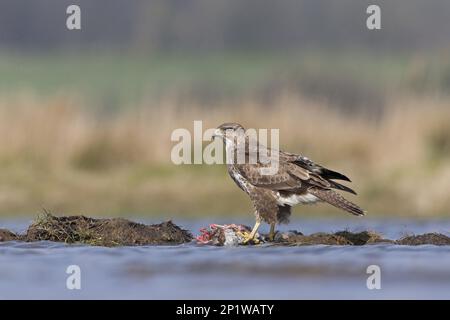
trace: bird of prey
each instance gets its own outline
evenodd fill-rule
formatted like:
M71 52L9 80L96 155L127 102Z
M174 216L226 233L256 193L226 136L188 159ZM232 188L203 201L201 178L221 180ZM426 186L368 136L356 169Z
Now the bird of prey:
M315 163L304 156L271 149L257 142L252 144L249 136L241 125L236 123L224 123L214 130L213 138L220 138L224 141L227 154L236 155L239 150L244 150L245 156L245 161L236 161L236 157L227 160L227 169L231 177L240 188L249 195L255 210L256 223L245 242L252 241L262 221L270 224L269 240L273 241L275 234L275 225L282 223L288 223L291 212L291 207L298 204L310 204L318 202L326 202L334 206L357 216L364 216L364 211L357 205L349 201L338 193L334 189L351 193L356 195L355 191L335 181L340 180L351 182L349 178L342 174L328 169ZM269 166L268 161L262 162L258 157L255 162L249 161L251 153L255 151L255 147L250 147L254 145L259 150L264 149L270 153L278 152L278 170L272 174L263 174L260 169ZM243 148L240 144L245 143Z

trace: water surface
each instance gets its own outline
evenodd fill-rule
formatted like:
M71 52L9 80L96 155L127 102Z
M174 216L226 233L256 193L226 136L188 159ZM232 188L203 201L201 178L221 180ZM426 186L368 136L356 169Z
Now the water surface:
M369 299L392 298L408 299L417 298L450 299L450 246L438 246L428 245L412 247L383 244L360 246L329 246L277 247L266 245L255 247L213 247L190 244L175 246L155 246L108 248L61 244L43 241L35 243L8 242L0 244L0 299L24 298L31 299L88 299L92 298L123 299L249 299L257 298L274 299L316 298L329 299ZM407 234L433 232L450 234L450 220L419 221L354 219L349 220L314 219L293 223L282 230L297 229L307 234L315 232L333 232L345 229L350 231L375 230L389 238L396 239ZM66 268L70 265L78 265L81 269L81 290L68 290L66 286ZM366 283L369 274L365 272L369 265L378 265L381 269L381 290L368 290ZM20 232L26 229L28 221L18 220L1 220L0 228L8 228ZM194 231L213 222L221 222L216 220L212 221L204 220L191 221L175 220L179 225ZM148 223L154 223L159 221L142 221ZM238 219L229 222L243 222Z

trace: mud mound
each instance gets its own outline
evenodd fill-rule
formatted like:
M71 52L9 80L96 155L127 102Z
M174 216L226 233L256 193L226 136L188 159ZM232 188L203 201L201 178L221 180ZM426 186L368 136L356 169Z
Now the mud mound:
M58 217L46 213L41 215L30 225L24 238L27 242L45 240L69 243L81 243L99 246L123 246L144 245L167 244L179 244L188 242L192 240L191 234L177 226L170 221L159 224L151 225L146 225L119 218L113 219L95 219L82 216L74 216Z
M275 246L285 245L290 246L319 245L349 245L360 246L381 243L385 243L401 245L421 245L425 244L436 245L450 245L450 238L444 234L432 233L410 236L397 240L386 239L381 235L372 231L353 232L347 231L341 231L333 233L316 233L309 235L305 235L297 231L281 232L276 233L274 241L270 241L268 235L261 235L257 234L255 240L249 241L245 240L250 233L250 228L245 226L233 224L229 225L223 225L213 224L206 228L202 228L199 235L196 238L197 244L220 246L256 245L266 243Z
M170 221L152 225L145 225L120 218L108 219L96 219L83 216L70 216L56 217L47 212L38 216L36 220L31 224L25 235L19 235L5 229L0 229L0 242L17 240L30 242L44 240L68 243L81 243L90 245L111 247L118 246L160 245L187 243L194 239L188 231L182 229ZM415 246L420 245L450 245L450 237L437 233L431 233L407 236L397 240L386 239L376 232L370 231L357 232L341 231L333 233L316 233L309 235L305 235L297 231L293 231L282 233L278 231L273 242L269 241L267 235L256 235L256 240L246 241L250 231L249 227L234 224L228 225L220 225L214 224L202 229L196 239L198 244L221 246L257 245L264 243L275 245L301 246L306 245L350 245L359 246L380 243Z
M346 239L353 245L363 245L375 243L379 243L384 242L392 243L394 241L387 239L383 238L381 235L373 231L366 231L355 233L354 233L347 231L341 231L334 234L342 237Z
M388 243L400 245L407 245L411 246L420 245L450 245L450 237L437 233L429 233L421 235L416 235L408 236L398 240L393 240L384 238L378 233L371 231L366 231L355 233L347 231L341 231L332 234L324 233L317 233L306 236L297 232L292 232L280 234L275 238L275 244L304 245L354 245L358 246L379 243Z
M17 235L10 231L5 229L0 229L0 242L7 241L19 240L18 239L19 237Z
M450 245L450 237L447 236L442 234L436 233L426 233L428 234L418 235L408 236L398 240L394 243L402 245L408 245L412 246L429 244L438 245Z
M275 243L283 244L306 245L364 245L372 243L385 242L392 242L392 240L384 239L377 233L369 231L365 231L357 233L354 233L346 231L342 231L331 234L325 233L315 233L307 236L297 232L282 233L275 238Z

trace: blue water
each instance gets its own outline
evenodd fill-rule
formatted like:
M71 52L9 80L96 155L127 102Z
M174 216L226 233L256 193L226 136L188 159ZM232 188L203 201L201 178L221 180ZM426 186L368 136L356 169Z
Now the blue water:
M159 246L104 248L46 242L31 243L9 242L0 244L0 299L24 298L29 299L91 299L95 298L116 299L288 299L306 298L333 299L362 299L401 298L450 299L450 246L436 246L428 245L413 247L384 244L361 246L327 246L277 247L266 245L255 247L213 247L190 244L175 246ZM351 231L376 230L391 239L414 233L438 232L450 235L450 220L427 221L351 219L347 220L314 219L291 224L281 230L300 230L306 234L317 232L331 232L346 229ZM69 290L66 286L66 268L70 265L78 265L81 270L81 290ZM379 265L381 272L380 282L381 289L368 290L366 283L368 276L366 270L369 265ZM196 233L200 228L217 221L186 221L175 219L178 224ZM3 220L0 224L0 228L9 228L15 231L24 231L29 221ZM227 223L244 221L235 219ZM142 221L153 224L158 221Z

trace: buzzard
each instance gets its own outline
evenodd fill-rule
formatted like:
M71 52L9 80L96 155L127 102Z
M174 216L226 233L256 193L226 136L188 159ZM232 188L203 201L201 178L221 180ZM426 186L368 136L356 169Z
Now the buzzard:
M291 207L298 204L310 204L323 201L359 217L364 215L364 211L357 205L347 200L333 189L351 193L356 195L355 191L335 181L340 180L351 182L349 178L342 174L328 169L315 163L306 157L277 150L272 150L252 139L241 125L236 123L226 123L219 126L214 132L213 138L221 138L224 142L227 155L233 155L234 158L227 158L227 169L231 177L240 188L249 195L255 210L256 222L246 242L253 239L262 221L270 224L269 239L273 242L276 224L287 223L291 214ZM267 162L257 157L255 161L250 161L250 155L263 149L270 154L278 151L278 170L272 174L263 174L261 169L270 166ZM245 161L235 161L239 150L244 150Z

